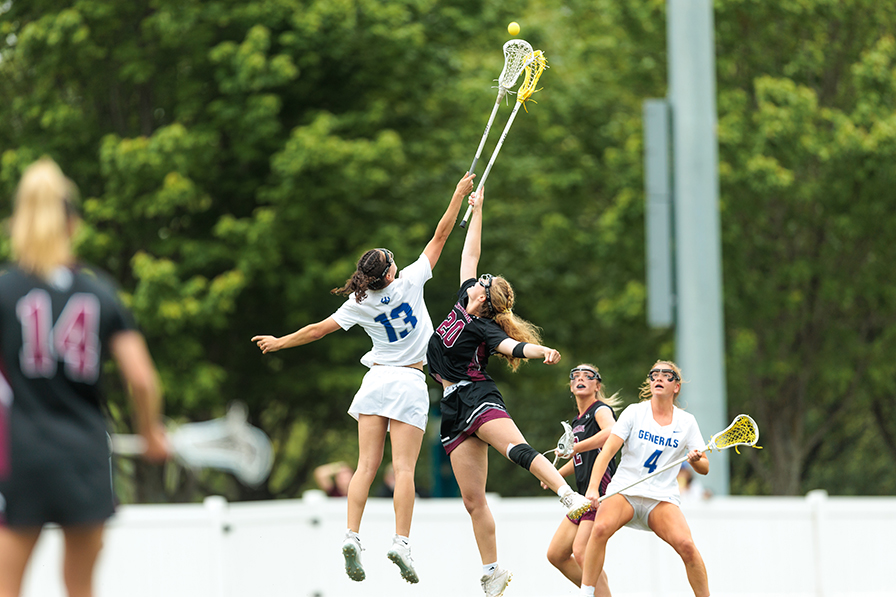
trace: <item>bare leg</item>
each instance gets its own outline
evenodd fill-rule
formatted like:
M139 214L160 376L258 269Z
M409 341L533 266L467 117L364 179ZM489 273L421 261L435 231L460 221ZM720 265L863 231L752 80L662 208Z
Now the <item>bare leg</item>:
M582 585L598 587L598 581L603 571L607 543L610 537L623 526L632 519L634 512L633 508L623 496L618 494L605 500L598 509L589 540L586 548L583 568Z
M408 537L410 532L415 499L415 469L424 434L423 430L415 426L398 421L392 419L390 431L392 450L392 461L395 477L395 487L393 493L393 505L395 514L396 534Z
M580 586L582 572L580 566L573 557L574 545L578 531L578 527L568 519L564 517L553 537L549 546L547 555L548 561L576 586Z
M673 547L683 560L689 582L696 597L709 597L709 591L707 574L704 562L694 543L689 527L682 512L677 505L667 502L662 502L653 509L648 519L648 523L657 535Z
M18 597L26 567L42 529L38 527L12 529L4 526L0 526L0 597Z
M374 415L360 415L358 423L359 449L358 465L349 485L348 497L347 520L347 527L357 533L360 529L361 521L368 497L370 488L382 461L386 432L389 419Z
M451 452L450 459L465 507L470 515L477 544L483 564L489 564L497 561L496 531L495 522L487 502L485 492L487 477L487 444L475 437L470 437Z
M523 436L512 419L502 418L489 421L483 424L475 435L495 448L507 458L507 449L510 444L516 445L526 443ZM547 458L540 454L532 461L529 471L537 478L555 492L567 482L562 477Z
M71 526L63 528L65 544L64 567L64 579L69 597L93 597L93 578L95 566L103 543L103 534L104 528L102 524L97 525Z

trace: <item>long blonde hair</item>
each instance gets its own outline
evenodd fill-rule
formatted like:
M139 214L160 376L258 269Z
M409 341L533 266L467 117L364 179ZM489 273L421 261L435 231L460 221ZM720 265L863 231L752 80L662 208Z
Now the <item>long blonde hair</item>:
M533 324L519 317L512 312L512 308L515 302L515 294L511 285L506 279L500 276L493 276L489 291L491 300L484 303L484 316L493 319L510 338L522 342L541 345L540 329ZM495 355L505 360L513 372L517 371L523 359L501 354Z
M622 398L620 395L620 391L618 391L609 397L606 397L602 381L599 381L596 393L596 399L611 407L615 411L623 402ZM574 368L586 367L594 370L599 376L599 369L591 363L581 363Z
M70 222L77 218L72 202L76 191L75 185L67 178L53 160L45 157L30 165L25 171L17 188L11 225L11 246L13 257L24 270L41 277L47 279L58 266L72 262L74 258L72 250Z
M678 391L673 397L673 404L678 405L681 390L685 382L680 368L677 364L670 360L657 360L651 368L652 369L657 368L658 365L668 365L677 375L679 380L677 383L682 384ZM652 397L649 378L645 378L645 380L639 388L639 395L641 401L648 400Z

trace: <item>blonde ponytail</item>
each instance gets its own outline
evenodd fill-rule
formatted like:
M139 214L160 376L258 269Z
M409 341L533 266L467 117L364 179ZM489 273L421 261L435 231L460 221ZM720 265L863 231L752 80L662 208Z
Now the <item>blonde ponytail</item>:
M56 163L48 158L42 158L26 169L17 189L11 225L11 245L13 257L24 270L46 279L59 266L71 263L74 259L71 246L70 221L76 217L72 203L76 187L62 172Z

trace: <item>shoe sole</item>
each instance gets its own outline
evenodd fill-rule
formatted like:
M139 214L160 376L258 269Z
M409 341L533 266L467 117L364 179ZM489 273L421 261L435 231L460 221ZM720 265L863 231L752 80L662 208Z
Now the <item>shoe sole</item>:
M503 588L502 588L501 592L494 596L495 597L502 597L513 577L512 573L509 573L506 581Z
M391 551L387 553L388 559L395 563L399 568L403 579L412 584L415 584L419 582L419 578L414 570L406 565L398 553Z
M347 545L343 547L342 551L345 558L345 569L346 573L351 580L359 582L364 580L366 576L358 558L357 550L352 545Z

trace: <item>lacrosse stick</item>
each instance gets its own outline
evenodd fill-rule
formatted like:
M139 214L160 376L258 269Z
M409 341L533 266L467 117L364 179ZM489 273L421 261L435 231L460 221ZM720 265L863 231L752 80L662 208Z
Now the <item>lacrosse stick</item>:
M515 39L504 43L503 50L505 58L504 67L498 80L498 91L497 98L486 126L469 171L472 174L483 149L489 132L501 102L505 95L515 83L527 64L527 58L532 55L533 49L529 43L520 39Z
M756 446L759 436L759 428L753 419L747 415L742 414L737 416L731 424L724 430L712 436L702 452L720 451L732 447L739 453L737 446L747 446L761 448ZM687 460L686 456L664 466L650 474L645 476L630 484L613 492L600 497L599 502L611 496L615 495L681 464Z
M547 66L542 50L537 50L527 58L527 62L524 68L525 72L525 78L517 93L517 101L499 140L493 152L477 188L478 193L484 185L513 122L520 106L526 102L536 90L535 86L542 73ZM462 228L467 225L473 206L469 206L460 224Z
M269 475L272 465L272 449L268 436L261 430L247 423L247 409L242 403L233 403L224 417L208 421L184 424L168 431L168 439L176 459L186 466L193 468L212 468L230 472L246 486L259 486ZM112 434L111 439L112 452L127 456L139 455L146 451L145 440L140 435Z
M553 464L555 467L559 459L569 459L573 454L573 446L575 439L571 425L565 421L561 421L564 431L563 435L558 440L556 448L547 451L542 454L546 455L553 452L554 456Z

